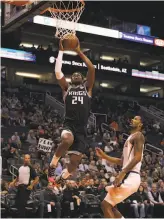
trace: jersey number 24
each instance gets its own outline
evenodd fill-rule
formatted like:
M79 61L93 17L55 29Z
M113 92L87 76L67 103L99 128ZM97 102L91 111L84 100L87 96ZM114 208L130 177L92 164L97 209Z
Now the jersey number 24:
M79 101L82 105L83 103L83 96L73 96L72 99L72 104L77 104Z

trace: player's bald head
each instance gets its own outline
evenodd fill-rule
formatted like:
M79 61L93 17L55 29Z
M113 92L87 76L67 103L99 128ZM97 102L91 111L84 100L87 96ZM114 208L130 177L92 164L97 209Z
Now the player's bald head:
M130 125L132 129L136 129L141 130L143 127L142 119L141 116L137 116L139 115L135 116L132 120Z
M134 117L142 123L142 119L141 116L136 116Z

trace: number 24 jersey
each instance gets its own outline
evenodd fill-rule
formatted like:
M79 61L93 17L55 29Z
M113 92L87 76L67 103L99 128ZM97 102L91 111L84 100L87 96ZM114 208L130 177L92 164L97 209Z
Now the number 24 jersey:
M65 120L70 120L74 122L74 124L77 124L86 126L87 124L91 106L91 97L89 96L85 85L84 84L82 85L74 86L70 86L64 96L65 108Z

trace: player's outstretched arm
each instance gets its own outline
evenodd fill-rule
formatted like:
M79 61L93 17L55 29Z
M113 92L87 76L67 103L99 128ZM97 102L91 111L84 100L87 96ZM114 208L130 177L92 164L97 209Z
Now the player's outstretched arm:
M138 132L134 137L134 139L132 139L132 143L134 147L134 158L129 162L127 166L124 167L122 171L126 173L127 173L133 169L135 165L141 161L142 160L143 146L144 148L145 139L142 133Z
M101 158L106 160L111 163L122 166L122 159L109 156L103 152L100 148L96 148L96 155Z
M62 67L63 53L63 49L62 42L60 39L59 50L58 57L57 57L55 65L55 71L56 79L57 79L59 84L63 91L67 91L68 87L68 84L63 73L62 72Z
M86 65L88 69L87 78L87 86L89 95L92 95L92 90L95 80L95 68L94 66L87 56L81 51L80 46L79 44L78 46L75 50Z

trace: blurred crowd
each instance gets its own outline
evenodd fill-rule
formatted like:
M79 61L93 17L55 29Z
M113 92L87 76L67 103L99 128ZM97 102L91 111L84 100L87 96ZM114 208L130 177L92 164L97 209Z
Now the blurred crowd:
M88 129L88 137L87 142L88 148L82 159L81 163L72 177L64 184L58 185L48 182L47 174L49 164L56 149L60 141L60 135L62 127L62 119L58 111L44 104L43 100L38 103L38 97L34 96L26 95L21 98L14 94L4 93L2 95L1 111L2 131L1 145L2 151L2 170L3 172L1 186L2 184L2 194L6 197L16 194L17 187L13 188L10 187L11 177L11 165L19 168L23 162L24 154L30 154L31 158L31 164L39 177L39 182L31 195L32 200L36 200L32 196L39 191L39 200L44 196L44 202L39 201L45 208L45 203L52 205L51 213L57 215L57 217L73 217L84 216L84 208L94 211L87 214L97 214L99 218L101 214L100 208L94 207L95 203L100 203L106 195L105 187L112 184L116 176L120 170L120 166L112 165L104 160L99 159L95 154L95 147L98 146L111 156L120 157L125 139L123 133L128 133L128 126L131 115L136 113L137 108L133 105L126 102L115 101L111 100L107 109L107 124L108 130L103 128L101 125L103 121L100 116L96 129ZM164 156L162 152L157 151L153 152L149 149L144 152L141 175L142 183L137 193L136 193L119 205L120 210L127 217L161 217L164 210ZM159 123L152 121L146 121L144 133L148 142L148 133L155 133L161 137L158 147L164 151L164 144L163 133ZM53 140L54 144L50 153L46 153L38 149L38 142L39 138L43 138ZM56 175L60 175L69 162L69 156L65 155L60 161L56 169ZM105 101L96 94L92 103L95 110L97 105L98 112L103 111L102 107ZM38 214L42 217L50 213L46 208L43 212L43 208L38 206ZM130 211L125 211L125 205L129 207Z

